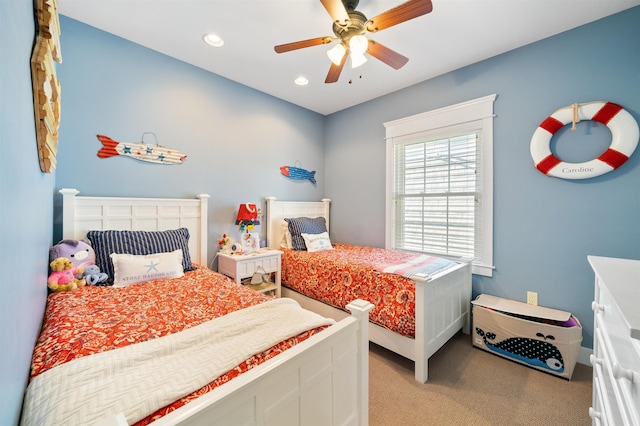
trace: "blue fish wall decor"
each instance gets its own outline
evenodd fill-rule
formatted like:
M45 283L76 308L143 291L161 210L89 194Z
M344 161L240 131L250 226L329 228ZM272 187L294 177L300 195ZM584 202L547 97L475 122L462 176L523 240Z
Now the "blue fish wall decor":
M484 332L481 328L476 328L476 333L482 337L486 348L501 355L521 361L535 367L539 367L559 373L564 371L564 363L562 355L556 346L548 342L529 338L520 337L508 338L496 343L489 343L488 340L494 340L497 336L491 332ZM549 339L553 340L553 336L543 336L545 339ZM541 337L542 333L538 333Z
M280 168L281 174L291 179L298 180L308 180L314 184L316 184L315 171L308 171L304 169L292 166L282 166Z

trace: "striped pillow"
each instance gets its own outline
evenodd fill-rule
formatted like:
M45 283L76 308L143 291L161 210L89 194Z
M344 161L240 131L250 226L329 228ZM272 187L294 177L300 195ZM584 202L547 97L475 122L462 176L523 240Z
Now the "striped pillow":
M307 217L301 217L297 218L285 218L285 220L288 224L288 228L291 235L291 245L294 250L307 250L304 239L303 240L302 233L309 234L320 234L324 232L327 232L326 221L324 217L309 218Z
M178 249L183 250L182 263L184 271L190 271L196 269L192 265L188 246L189 232L186 227L173 230L161 231L130 231L126 230L120 231L113 230L99 231L88 231L87 236L95 252L95 262L109 277L109 282L113 283L114 273L113 264L110 257L111 253L139 255L172 252Z

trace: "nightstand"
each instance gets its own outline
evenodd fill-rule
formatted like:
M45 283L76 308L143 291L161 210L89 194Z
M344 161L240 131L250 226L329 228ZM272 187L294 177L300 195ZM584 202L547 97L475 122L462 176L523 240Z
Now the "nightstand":
M262 249L256 252L248 254L234 254L218 253L218 272L227 276L235 280L238 284L242 284L243 279L252 277L255 271L261 266L266 273L275 273L275 279L272 284L258 291L265 293L274 292L276 297L281 297L281 257L283 253L278 250Z

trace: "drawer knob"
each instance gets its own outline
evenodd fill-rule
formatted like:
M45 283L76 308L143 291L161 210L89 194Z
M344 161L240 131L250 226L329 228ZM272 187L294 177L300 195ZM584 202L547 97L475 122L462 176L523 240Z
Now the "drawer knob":
M595 301L593 301L592 304L592 310L594 313L598 313L600 311L604 311L604 305L601 305L599 304Z
M634 372L631 370L621 367L618 363L614 363L612 369L613 376L617 379L626 379L633 383L634 379Z
M595 418L601 419L602 415L602 413L598 411L597 411L592 407L590 407L589 410L589 415L592 419Z
M591 354L589 358L590 360L591 365L597 365L595 364L601 365L602 363L602 359L596 357L595 355Z

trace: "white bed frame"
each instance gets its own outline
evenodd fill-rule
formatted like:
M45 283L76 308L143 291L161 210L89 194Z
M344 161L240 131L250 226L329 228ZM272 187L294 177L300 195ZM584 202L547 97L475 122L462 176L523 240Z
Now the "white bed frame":
M461 329L469 335L471 311L471 262L460 259L462 263L456 267L437 274L426 279L415 278L416 297L415 302L416 315L415 328L415 339L406 337L370 322L369 337L371 341L415 362L415 380L424 383L428 380L428 359ZM274 197L266 197L267 209L267 245L271 248L280 249L283 233L282 225L284 218L297 217L324 217L329 230L329 215L330 199L323 199L319 202L305 202L279 201ZM305 308L325 316L339 320L349 315L345 312L292 290L283 285L282 295L296 300Z
M357 300L346 306L352 315L325 330L154 422L158 425L314 425L368 425L368 326L368 312L374 307L368 302ZM63 199L63 239L83 239L88 230L161 230L187 227L190 233L189 248L193 261L207 266L207 227L208 195L202 193L193 199L178 199L99 197L78 196L79 191L72 189L60 189ZM107 417L101 425L123 425L123 415Z

